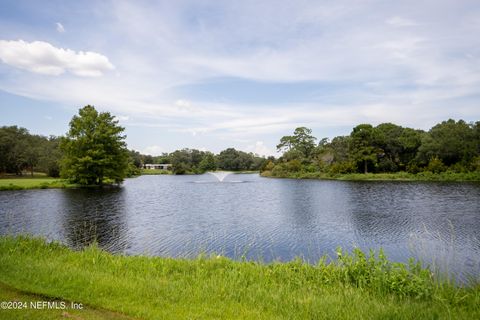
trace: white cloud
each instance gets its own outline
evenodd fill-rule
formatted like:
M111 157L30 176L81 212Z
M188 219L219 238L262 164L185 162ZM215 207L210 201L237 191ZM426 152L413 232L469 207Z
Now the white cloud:
M261 156L265 156L278 155L274 151L265 145L263 141L257 141L254 145L250 145L245 149L249 152L253 152L253 153Z
M117 119L121 121L127 121L131 118L129 116L123 115L120 115L116 116Z
M65 29L63 25L59 22L56 22L55 25L56 25L56 29L58 33L65 33Z
M41 41L27 42L22 40L14 41L0 40L0 60L9 65L18 68L36 73L56 76L64 73L67 71L77 76L90 77L96 77L101 76L106 72L114 69L114 67L110 62L107 57L98 53L89 51L85 52L81 51L77 52L70 49L56 48L49 43Z
M184 111L194 111L194 109L191 104L191 102L187 100L180 99L175 102L175 106L178 107L179 110Z
M156 133L169 135L163 146L167 151L197 142L210 148L235 143L255 151L259 139L266 146L274 146L277 139L301 125L328 130L346 130L361 122L379 123L385 121L426 129L431 125L448 117L478 119L480 109L474 98L480 92L480 47L475 34L480 34L479 12L464 0L415 2L411 0L393 2L384 6L380 0L335 2L302 0L286 2L245 0L240 2L188 1L148 2L115 1L86 6L85 14L92 18L88 25L74 25L85 18L69 19L68 28L78 30L73 39L72 32L65 33L63 38L81 49L86 44L97 46L95 51L103 52L115 63L118 76L92 78L64 77L37 77L25 72L11 72L0 78L0 90L36 99L54 101L73 107L88 103L135 120L124 123L136 133L139 147L156 143ZM55 47L45 42L26 43L21 41L0 41L0 59L9 65L43 74L101 75L114 68L105 56L99 66L86 67L76 57L85 53ZM287 94L305 85L309 88L295 101ZM229 77L242 79L238 88L228 84ZM178 89L186 86L194 89L191 95ZM252 90L243 97L243 84ZM261 99L256 100L254 89L259 82L258 95ZM286 97L289 102L284 102L274 96ZM0 74L8 67L0 64ZM216 81L221 84L217 87L209 84ZM89 55L86 60L99 60ZM102 12L99 21L94 15Z
M396 16L394 17L392 17L387 20L386 21L387 24L397 27L409 27L415 26L419 25L415 22L409 19L404 18Z
M140 153L154 156L162 155L161 154L165 152L165 150L163 147L156 145L150 145L152 146L148 146Z

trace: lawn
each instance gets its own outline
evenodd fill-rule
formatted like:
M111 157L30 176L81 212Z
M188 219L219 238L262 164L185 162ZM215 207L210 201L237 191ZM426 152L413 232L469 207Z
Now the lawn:
M59 188L63 188L75 186L65 181L58 178L52 178L42 176L44 177L36 177L4 178L0 178L0 190L11 190L34 189Z

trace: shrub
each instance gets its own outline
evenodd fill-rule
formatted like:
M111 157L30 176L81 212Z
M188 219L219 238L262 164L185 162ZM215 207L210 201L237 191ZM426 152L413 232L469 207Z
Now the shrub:
M439 173L444 172L447 170L447 166L445 166L443 162L436 156L431 158L426 168L426 170L431 172L434 173Z
M417 163L413 162L411 162L407 165L406 170L409 173L416 174L422 171L422 168L419 167Z
M263 167L261 170L262 171L271 171L275 166L275 165L272 161L268 161Z
M396 163L390 159L388 158L381 158L377 165L377 170L380 172L396 172L398 171L398 167Z
M302 165L300 161L295 159L294 160L288 161L286 164L286 170L289 172L297 172L302 170Z
M470 161L469 166L469 170L474 171L480 171L480 156L476 156Z
M356 166L354 162L349 161L345 162L336 162L329 166L329 173L334 174L356 173Z
M278 164L276 164L272 170L272 172L271 170L273 176L281 176L285 174L286 173L286 169L284 165L285 164L280 163Z

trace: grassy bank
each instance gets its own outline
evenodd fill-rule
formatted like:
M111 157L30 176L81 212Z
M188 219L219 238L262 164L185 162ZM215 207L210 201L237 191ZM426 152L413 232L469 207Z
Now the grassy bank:
M173 174L172 171L168 170L154 169L141 169L141 175L166 175Z
M5 190L12 190L35 189L60 188L76 187L76 185L70 184L66 181L58 178L40 177L32 177L34 178L26 177L19 178L0 178L0 191Z
M358 181L387 181L391 180L402 181L480 181L480 171L464 173L447 172L439 173L423 172L415 174L405 172L391 173L370 173L364 174L360 173L342 174L331 174L319 172L287 172L280 175L273 175L271 171L263 171L260 176L267 177L283 178L304 179L316 179L335 180Z
M58 244L47 244L41 239L2 237L0 241L0 281L10 287L46 297L82 303L94 309L106 309L136 318L147 319L322 319L420 319L478 319L480 315L480 286L456 287L452 283L436 281L431 272L413 264L409 267L389 262L382 256L375 258L367 256L358 251L355 255L340 254L338 262L329 264L322 262L314 266L299 261L267 264L252 262L240 262L217 256L199 258L191 260L136 256L132 257L112 255L93 247L76 252ZM0 310L5 315L11 314L11 310Z

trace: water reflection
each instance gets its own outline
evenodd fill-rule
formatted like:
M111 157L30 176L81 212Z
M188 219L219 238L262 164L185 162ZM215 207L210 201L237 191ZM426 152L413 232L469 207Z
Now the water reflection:
M90 245L95 242L102 248L114 252L123 252L126 247L126 230L125 191L123 188L101 189L100 190L86 189L64 190L61 194L62 227L64 231L66 243L73 247L78 248Z

